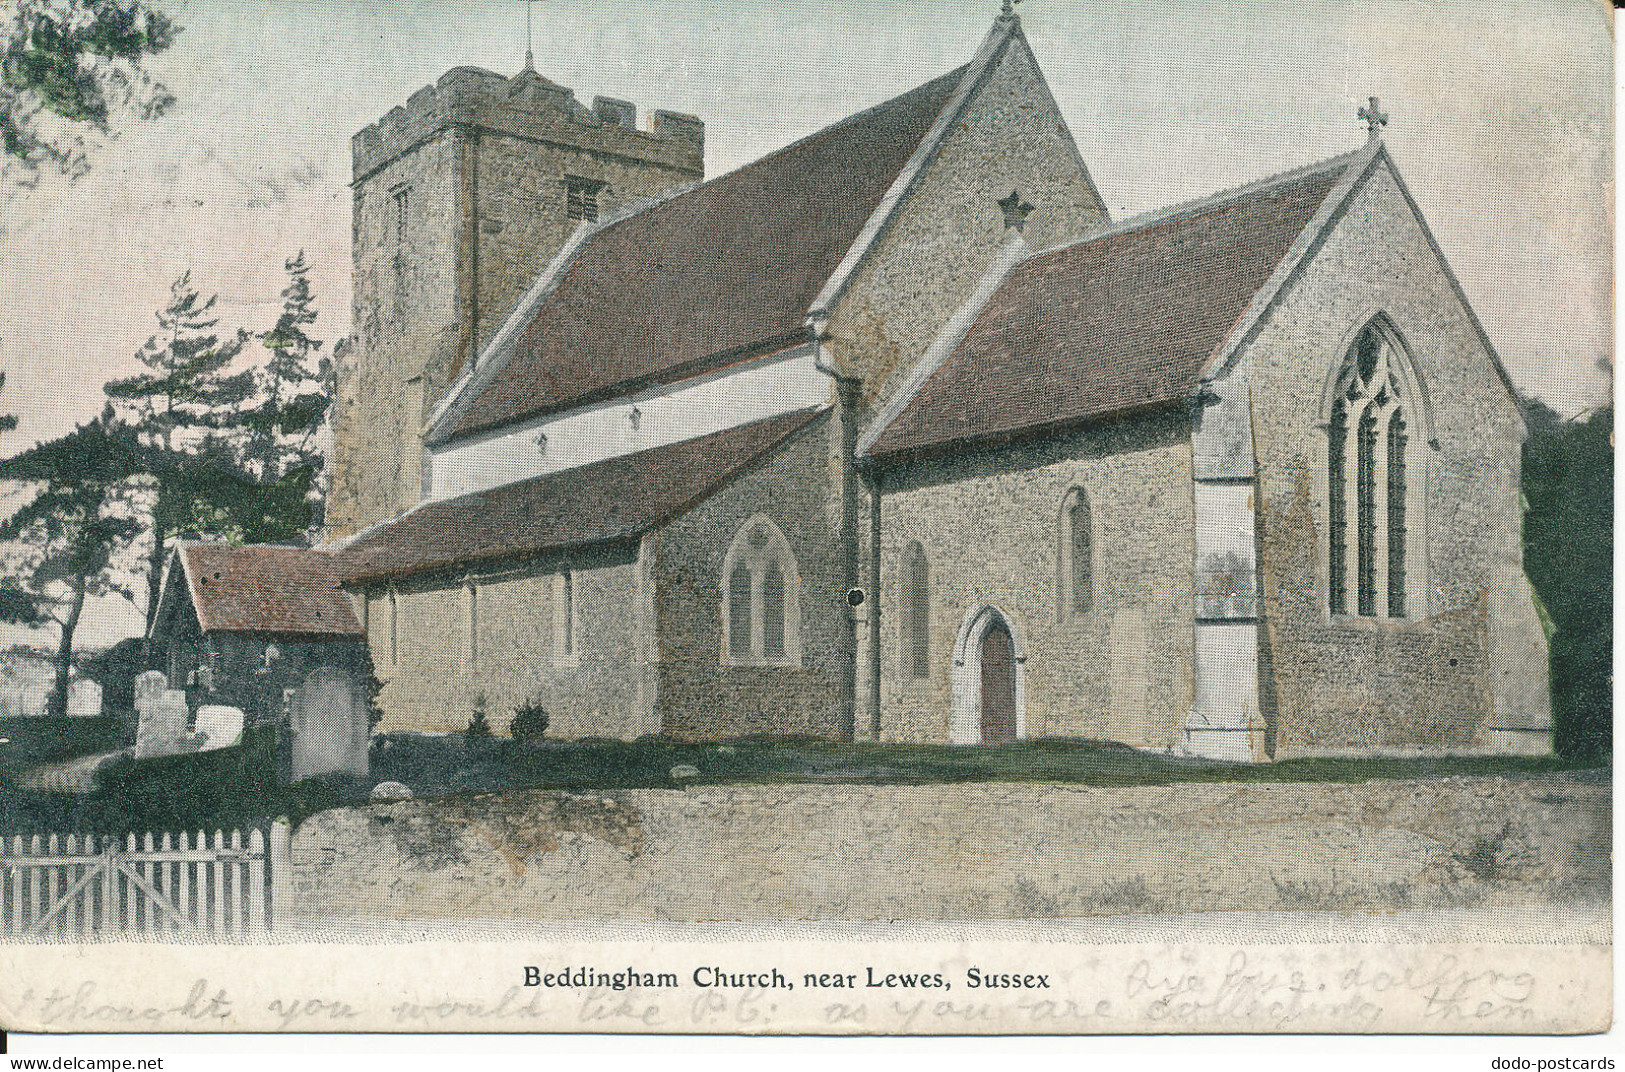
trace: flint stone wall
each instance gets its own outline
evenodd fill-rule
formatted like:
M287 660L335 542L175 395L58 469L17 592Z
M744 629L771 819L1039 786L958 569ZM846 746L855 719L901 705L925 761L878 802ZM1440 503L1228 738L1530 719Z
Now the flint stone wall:
M1497 728L1550 729L1546 644L1522 567L1519 495L1521 429L1518 411L1393 174L1384 166L1354 198L1344 219L1270 316L1247 351L1258 464L1258 533L1267 638L1262 703L1275 732L1277 757L1340 750L1506 750ZM1320 425L1326 385L1359 328L1379 311L1388 316L1404 338L1415 369L1427 385L1437 445L1414 433L1410 481L1423 481L1426 509L1409 523L1424 528L1427 555L1409 564L1409 581L1426 614L1414 623L1327 616L1326 434ZM1526 733L1515 749L1549 751L1549 736Z
M1197 785L1106 789L1055 785L855 786L715 786L583 796L547 791L399 802L319 813L302 824L292 842L296 903L318 921L344 917L722 920L1023 918L1220 910L1445 907L1607 898L1612 809L1607 782L1557 774L1532 779L1474 778L1341 784Z

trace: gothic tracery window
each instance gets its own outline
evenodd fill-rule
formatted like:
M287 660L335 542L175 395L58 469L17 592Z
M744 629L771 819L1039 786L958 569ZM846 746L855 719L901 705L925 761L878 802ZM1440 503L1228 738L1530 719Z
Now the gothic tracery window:
M767 517L759 516L748 521L737 533L723 563L723 655L728 664L766 666L800 664L798 574L794 557L781 531Z
M1335 382L1327 426L1328 438L1328 610L1334 615L1403 618L1408 614L1408 549L1407 499L1410 492L1407 449L1409 429L1414 423L1419 400L1411 398L1404 356L1394 338L1375 321L1363 328L1348 352Z

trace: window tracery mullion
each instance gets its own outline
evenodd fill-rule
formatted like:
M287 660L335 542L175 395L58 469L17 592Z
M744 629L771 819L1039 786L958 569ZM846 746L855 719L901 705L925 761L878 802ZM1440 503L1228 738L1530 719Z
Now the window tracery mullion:
M1373 562L1374 594L1372 616L1385 618L1389 612L1389 566L1388 487L1389 483L1388 442L1389 423L1395 410L1390 394L1388 401L1372 403L1377 408L1372 447L1373 454L1371 499L1373 508Z
M1344 504L1345 534L1343 553L1343 572L1345 587L1345 599L1344 614L1358 614L1359 573L1358 554L1359 532L1358 467L1359 410L1352 406L1345 406L1346 417L1344 432L1344 474L1342 491Z
M760 559L754 559L749 562L749 569L751 581L751 600L750 604L751 624L751 658L755 661L759 662L765 659L765 562Z
M1376 580L1376 524L1375 463L1376 416L1372 402L1361 408L1356 428L1356 532L1357 608L1360 616L1374 616L1377 599Z

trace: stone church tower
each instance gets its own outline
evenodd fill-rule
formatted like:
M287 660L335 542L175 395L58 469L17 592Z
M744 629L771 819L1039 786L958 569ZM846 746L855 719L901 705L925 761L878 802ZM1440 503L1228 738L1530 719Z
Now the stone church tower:
M656 110L646 130L638 130L635 104L598 96L588 107L528 66L512 79L474 67L456 67L353 137L353 333L349 358L341 371L327 519L329 538L339 538L405 510L420 499L423 422L448 385L577 227L616 207L703 178L704 126L696 117Z

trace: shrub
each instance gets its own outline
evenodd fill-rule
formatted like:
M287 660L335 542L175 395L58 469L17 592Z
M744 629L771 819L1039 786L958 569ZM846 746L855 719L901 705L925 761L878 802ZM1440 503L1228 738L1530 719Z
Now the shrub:
M479 692L474 698L472 716L468 725L464 732L465 738L470 742L490 739L492 732L486 712L487 700L484 692Z
M513 717L509 729L510 736L516 741L538 741L543 739L550 725L550 718L548 713L538 700L530 699L515 707Z

